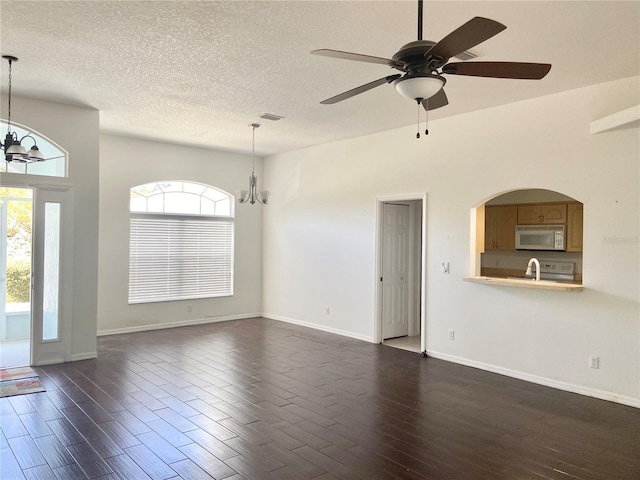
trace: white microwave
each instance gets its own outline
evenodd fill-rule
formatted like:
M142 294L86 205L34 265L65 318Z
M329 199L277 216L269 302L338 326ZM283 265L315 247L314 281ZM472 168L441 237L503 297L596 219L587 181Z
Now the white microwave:
M521 250L547 250L566 251L566 229L565 225L532 225L530 226L516 226L516 249Z

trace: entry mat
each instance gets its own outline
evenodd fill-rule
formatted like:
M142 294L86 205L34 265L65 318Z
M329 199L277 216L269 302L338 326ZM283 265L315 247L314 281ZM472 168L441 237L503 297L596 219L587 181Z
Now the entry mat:
M31 367L18 367L10 368L0 369L0 397L5 397L33 393L41 392L45 391L40 382L39 377Z

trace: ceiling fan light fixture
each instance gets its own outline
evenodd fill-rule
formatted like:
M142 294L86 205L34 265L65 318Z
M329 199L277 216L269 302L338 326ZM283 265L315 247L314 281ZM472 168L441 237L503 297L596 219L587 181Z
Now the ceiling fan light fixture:
M410 76L407 75L395 81L394 84L397 91L403 96L411 100L415 100L419 99L424 100L430 98L439 92L443 87L446 81L443 77L436 75Z

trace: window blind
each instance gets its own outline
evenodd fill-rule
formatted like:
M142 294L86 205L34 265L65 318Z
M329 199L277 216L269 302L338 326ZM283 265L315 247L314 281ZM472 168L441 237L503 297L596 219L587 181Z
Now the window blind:
M130 225L129 304L224 296L233 295L233 218L227 217L178 216L143 214L131 214Z

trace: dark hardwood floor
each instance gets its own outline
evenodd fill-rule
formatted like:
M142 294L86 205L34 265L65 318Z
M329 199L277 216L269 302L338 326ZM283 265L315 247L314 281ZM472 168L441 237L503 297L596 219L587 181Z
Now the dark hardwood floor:
M569 393L434 359L424 359L416 354L265 319L255 319L98 338L99 359L37 368L47 392L1 399L1 479L171 479L382 479L640 479L640 410Z

